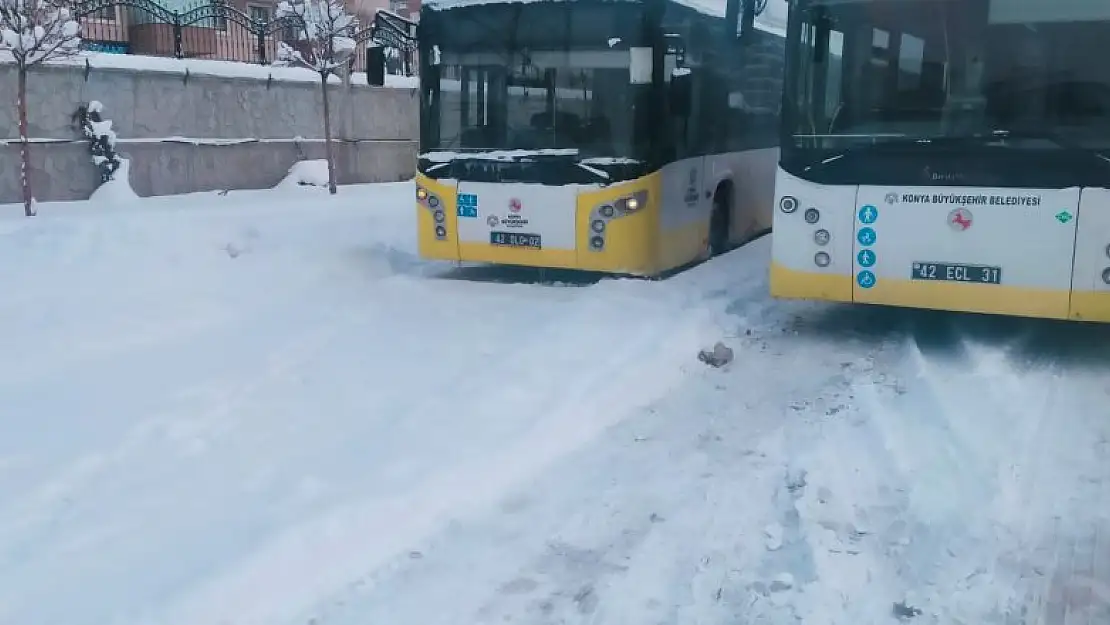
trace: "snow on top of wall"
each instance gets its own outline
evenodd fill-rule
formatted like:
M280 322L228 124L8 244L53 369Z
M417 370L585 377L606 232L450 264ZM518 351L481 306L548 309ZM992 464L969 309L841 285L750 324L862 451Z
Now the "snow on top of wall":
M766 8L755 20L756 29L779 36L785 36L788 10L788 0L768 0ZM481 5L485 4L547 2L554 1L574 1L572 0L425 0L423 6L439 10L467 6ZM701 13L714 17L724 18L728 0L670 0Z
M83 52L76 56L45 62L44 65L85 66L86 60L93 69L126 69L144 71L183 74L187 69L191 75L203 75L221 77L266 80L272 77L274 81L318 83L320 76L316 72L302 67L280 67L241 62L200 59L181 59L166 57L114 54L98 52ZM394 88L419 88L418 78L386 74L384 86ZM365 74L360 72L352 75L352 83L366 86ZM13 62L10 54L0 52L0 64ZM342 84L339 76L331 76L329 82L335 84Z

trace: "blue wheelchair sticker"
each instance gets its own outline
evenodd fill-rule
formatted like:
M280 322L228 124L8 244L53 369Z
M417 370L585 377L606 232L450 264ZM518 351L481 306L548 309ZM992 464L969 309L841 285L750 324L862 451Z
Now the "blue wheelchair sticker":
M870 246L875 244L877 238L875 230L869 227L864 227L859 230L857 237L858 242L862 245L866 246Z
M873 205L865 205L859 210L858 217L859 221L864 224L872 224L877 220L878 214L877 208Z
M457 195L457 217L474 218L478 218L478 200L476 194L469 194L461 193Z
M876 277L870 270L862 270L857 275L857 282L861 288L868 289L874 286L876 282Z
M858 263L861 267L868 268L874 266L876 259L875 252L869 249L865 249L858 252L857 259Z

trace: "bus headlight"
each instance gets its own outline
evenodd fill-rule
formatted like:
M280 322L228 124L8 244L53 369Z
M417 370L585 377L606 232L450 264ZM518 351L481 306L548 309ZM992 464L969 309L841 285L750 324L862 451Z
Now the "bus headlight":
M445 219L445 215L443 211L437 209L434 213L434 218L437 223L442 223Z
M823 229L818 229L814 234L814 240L816 244L820 246L824 246L828 244L831 238L830 234L827 230Z
M779 204L780 210L786 214L793 213L798 207L798 199L792 196L783 196L780 200Z
M422 187L417 187L416 192L416 196L419 201L423 201L427 199L428 195L428 191Z
M601 234L605 229L606 225L604 221L599 219L593 221L591 225L591 229L596 233Z
M434 196L430 196L427 201L430 207L435 208L439 206L440 202L438 197Z
M631 213L643 209L647 203L648 195L646 191L639 191L627 196L620 198L613 202L617 212L624 213Z
M614 206L606 204L599 209L599 213L606 218L612 218L615 213Z
M828 253L822 252L818 252L814 257L814 261L817 266L823 268L828 267L831 262L831 258Z
M598 250L602 249L604 246L604 239L600 236L591 237L590 242L591 248Z
M820 218L820 214L818 210L814 208L810 208L805 211L804 216L805 221L810 224L816 224Z
M441 225L437 225L435 228L435 233L437 238L442 239L446 237L446 231L445 227Z
M1110 285L1110 266L1109 268L1104 269L1101 276L1104 283Z

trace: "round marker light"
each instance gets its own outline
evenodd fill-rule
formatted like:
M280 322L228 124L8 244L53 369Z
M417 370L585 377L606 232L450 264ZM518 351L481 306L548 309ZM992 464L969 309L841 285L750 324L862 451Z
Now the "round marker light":
M600 250L604 245L604 239L600 236L595 236L590 239L591 248Z
M439 207L440 202L437 196L429 196L428 201L429 206L433 208Z
M785 213L793 213L798 207L798 200L792 196L783 196L780 200L779 204L780 210Z
M600 213L603 217L607 218L611 218L614 214L615 210L613 206L609 205L605 205L600 208Z
M606 225L603 220L598 219L593 221L591 225L591 229L596 233L601 234L605 229Z
M1104 283L1110 285L1110 267L1103 270L1101 277Z
M445 227L441 226L436 226L435 230L436 234L437 237L441 237L441 238L446 236L446 231Z
M831 238L830 233L824 229L819 229L814 234L814 242L820 246L824 246L828 244Z
M626 200L625 206L628 211L634 211L640 208L638 199L634 197L631 197Z
M436 210L434 213L434 218L437 223L442 223L445 219L445 213L441 210Z
M814 257L814 261L817 266L823 268L828 267L831 262L831 258L828 253L822 252L818 252Z
M818 210L814 208L810 208L805 211L804 216L805 221L810 224L816 224L820 218L820 214Z
M416 191L416 195L418 200L423 200L427 198L428 194L427 190L419 186Z

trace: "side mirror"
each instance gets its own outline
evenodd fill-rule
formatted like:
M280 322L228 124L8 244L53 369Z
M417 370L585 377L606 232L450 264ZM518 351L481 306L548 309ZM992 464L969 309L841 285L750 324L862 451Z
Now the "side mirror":
M673 70L671 80L669 84L669 100L671 113L676 116L681 117L689 117L692 107L692 77L689 68L680 67Z

